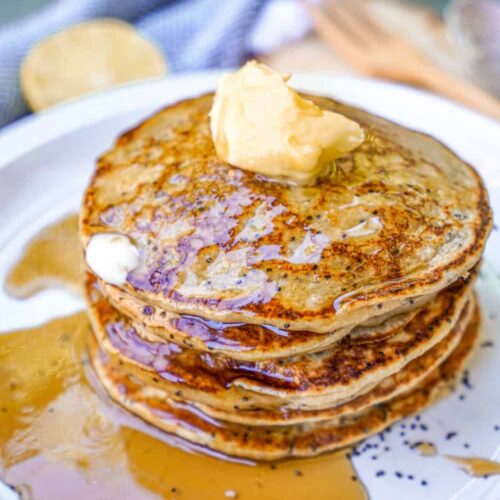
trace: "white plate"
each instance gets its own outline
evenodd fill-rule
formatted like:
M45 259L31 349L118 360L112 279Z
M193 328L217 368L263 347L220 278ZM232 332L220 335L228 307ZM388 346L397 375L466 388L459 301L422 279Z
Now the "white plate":
M23 246L38 230L69 212L78 210L81 196L97 155L109 147L116 136L161 106L185 97L197 95L214 88L218 73L198 73L129 86L76 101L23 120L0 132L0 281L4 281L5 275ZM404 441L430 440L438 446L440 453L500 458L500 432L493 429L500 424L500 357L500 341L492 347L479 349L471 368L472 390L460 386L458 392L424 413L418 427L412 431L413 420L396 425L383 442L376 436L360 446L368 450L354 458L354 463L373 500L390 500L394 498L437 500L452 499L500 499L500 478L476 479L468 477L454 465L439 457L424 458L409 450ZM495 212L500 214L500 126L492 121L437 97L397 85L352 78L335 78L317 75L297 75L291 82L302 90L335 97L432 135L444 142L479 170L486 182ZM82 307L82 302L61 291L49 290L27 301L14 301L0 291L0 332L43 322L54 316L70 313ZM500 286L496 276L500 271L500 234L494 230L487 247L486 258L491 266L485 266L478 287L485 315L484 338L493 338L500 329ZM447 441L445 436L448 431L458 432L457 436ZM375 476L380 469L386 471L383 477ZM404 478L397 478L396 472L402 473ZM465 400L460 400L460 394L466 394Z

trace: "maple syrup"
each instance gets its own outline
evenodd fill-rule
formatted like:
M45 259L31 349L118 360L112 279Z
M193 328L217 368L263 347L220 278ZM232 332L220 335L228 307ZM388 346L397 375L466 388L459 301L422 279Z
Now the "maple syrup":
M285 496L289 500L312 498L316 500L366 500L367 495L354 470L346 450L316 458L284 461L272 464L233 459L190 444L153 428L113 403L95 381L87 359L86 342L91 332L85 311L55 319L42 326L0 334L0 478L26 498L60 500L128 498L136 500L154 498L201 500L222 499L228 496L242 500L273 500ZM76 216L71 216L41 232L32 242L9 276L8 288L15 296L26 297L48 286L65 286L74 291L81 280L78 248ZM59 254L63 247L74 254L65 255L63 267L56 266L53 256Z

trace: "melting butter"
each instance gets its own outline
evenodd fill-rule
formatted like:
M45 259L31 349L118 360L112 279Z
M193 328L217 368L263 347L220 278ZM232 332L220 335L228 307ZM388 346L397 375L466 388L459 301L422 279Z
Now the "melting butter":
M136 268L139 264L139 252L127 236L114 233L101 233L92 236L87 246L85 255L87 263L94 273L107 283L120 286L124 284L128 273Z
M360 126L342 115L321 109L311 101L303 98L286 83L288 78L255 61L251 61L235 73L224 75L219 81L212 109L210 114L212 135L218 157L229 164L273 178L299 184L312 184L318 179L329 174L334 160L350 152L364 141L364 133Z

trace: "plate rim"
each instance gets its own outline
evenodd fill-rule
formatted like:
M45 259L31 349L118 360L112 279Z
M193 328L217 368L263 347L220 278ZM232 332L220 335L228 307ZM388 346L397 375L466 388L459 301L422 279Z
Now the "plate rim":
M68 100L45 110L25 116L7 125L0 129L0 170L14 160L50 140L96 121L127 111L131 112L139 106L135 99L141 99L146 104L148 94L156 95L156 89L182 86L186 88L185 96L196 95L214 88L216 80L226 71L216 70L174 74L159 78L133 82ZM500 134L500 122L438 95L406 85L377 79L315 72L298 72L293 74L291 83L299 89L318 88L317 92L335 93L336 87L360 87L371 88L375 93L389 91L395 96L417 99L440 112L446 112L451 118L470 121L468 128L473 129L476 135L496 133ZM418 127L402 123L410 128L428 133ZM62 122L71 117L71 124L62 126ZM158 108L170 101L167 95L165 101L158 104ZM372 110L370 106L363 106L370 112L385 116ZM27 135L31 135L31 141L21 140ZM129 99L121 99L126 94ZM343 98L344 103L350 100Z
M221 75L222 71L205 71L173 75L164 78L132 83L97 93L83 96L61 104L42 112L24 117L0 130L0 171L17 159L50 141L55 141L64 135L107 118L147 107L154 108L149 93L157 97L163 88L166 98L158 103L158 108L168 102L172 102L168 93L169 88L182 87L182 91L177 93L185 96L196 95L213 87L217 78ZM441 97L403 85L371 79L348 76L338 76L321 73L296 73L293 77L292 84L300 89L316 88L313 92L333 94L336 86L345 87L373 88L374 93L395 93L402 99L412 98L435 110L436 114L444 112L450 115L450 120L467 121L469 130L474 130L474 135L484 133L490 136L500 135L500 123ZM487 494L487 498L493 498L500 490L500 479ZM402 124L429 135L434 135L412 124ZM384 115L367 107L365 108L372 113ZM343 102L350 102L348 98L342 97ZM436 139L451 147L441 138ZM327 86L331 91L326 91ZM128 96L124 101L123 96Z

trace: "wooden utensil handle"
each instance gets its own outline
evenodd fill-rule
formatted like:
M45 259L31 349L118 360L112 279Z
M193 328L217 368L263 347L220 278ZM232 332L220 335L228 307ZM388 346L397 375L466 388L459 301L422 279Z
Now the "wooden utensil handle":
M500 101L475 85L452 76L440 70L439 68L430 65L422 69L420 77L420 85L467 106L485 114L497 120L500 120Z

